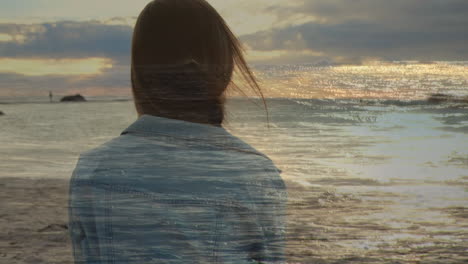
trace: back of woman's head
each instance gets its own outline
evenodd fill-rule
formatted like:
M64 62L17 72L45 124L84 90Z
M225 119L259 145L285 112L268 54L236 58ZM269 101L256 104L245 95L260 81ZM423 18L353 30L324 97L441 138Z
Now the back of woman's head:
M220 125L224 117L225 92L228 86L236 87L232 82L233 71L238 71L254 92L263 97L262 93L252 73L244 59L241 44L231 31L223 19L212 6L204 0L154 0L145 7L138 18L134 31L132 45L132 65L131 69L132 89L138 114L147 114L216 125Z

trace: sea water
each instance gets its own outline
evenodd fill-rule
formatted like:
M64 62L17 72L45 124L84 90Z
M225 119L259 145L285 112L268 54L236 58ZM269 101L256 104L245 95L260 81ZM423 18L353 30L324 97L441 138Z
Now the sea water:
M288 185L290 202L288 248L288 257L293 261L308 263L313 260L323 263L407 263L421 261L425 263L461 263L467 259L468 229L467 189L468 183L468 105L460 102L430 103L418 96L388 99L385 91L380 99L338 98L333 99L281 98L267 99L268 117L260 99L233 98L228 100L225 128L269 156L282 171L281 175ZM12 98L3 100L0 109L6 114L0 117L0 177L69 178L80 153L97 146L117 136L137 118L132 100L93 99L83 103L47 103L34 98L20 102ZM465 77L453 84L452 94L466 95ZM439 92L426 84L426 93ZM364 83L348 77L343 82ZM353 86L362 93L366 89ZM302 84L306 82L301 72ZM287 77L281 78L286 84Z

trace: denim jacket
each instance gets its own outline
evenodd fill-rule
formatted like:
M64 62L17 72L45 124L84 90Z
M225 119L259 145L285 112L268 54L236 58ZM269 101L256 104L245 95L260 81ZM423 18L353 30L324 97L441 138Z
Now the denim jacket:
M111 263L115 264L174 263L285 263L285 214L287 197L286 188L278 170L270 159L221 127L147 115L143 115L122 132L120 136L96 148L81 154L70 182L69 213L70 231L73 248L75 263Z

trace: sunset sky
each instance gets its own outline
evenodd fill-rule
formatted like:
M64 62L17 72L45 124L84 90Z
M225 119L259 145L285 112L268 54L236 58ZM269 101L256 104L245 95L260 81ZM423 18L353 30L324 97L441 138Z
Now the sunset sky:
M225 0L208 0L220 13L242 41L247 51L248 61L253 64L285 64L325 62L343 64L365 64L369 61L419 60L424 62L437 61L468 61L468 1L464 0ZM93 95L116 94L129 94L129 56L131 36L135 19L148 0L0 0L0 96L39 95L51 90L59 94L78 91Z

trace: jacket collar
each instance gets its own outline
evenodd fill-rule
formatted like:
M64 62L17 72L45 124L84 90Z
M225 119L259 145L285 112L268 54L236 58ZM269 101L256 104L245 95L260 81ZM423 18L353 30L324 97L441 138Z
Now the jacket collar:
M222 127L219 127L210 125L179 120L144 114L140 116L137 120L122 132L121 135L128 134L137 134L151 136L161 135L186 140L198 141L227 148L235 149L244 152L248 152L269 158L262 153L259 152L241 140L231 134Z

